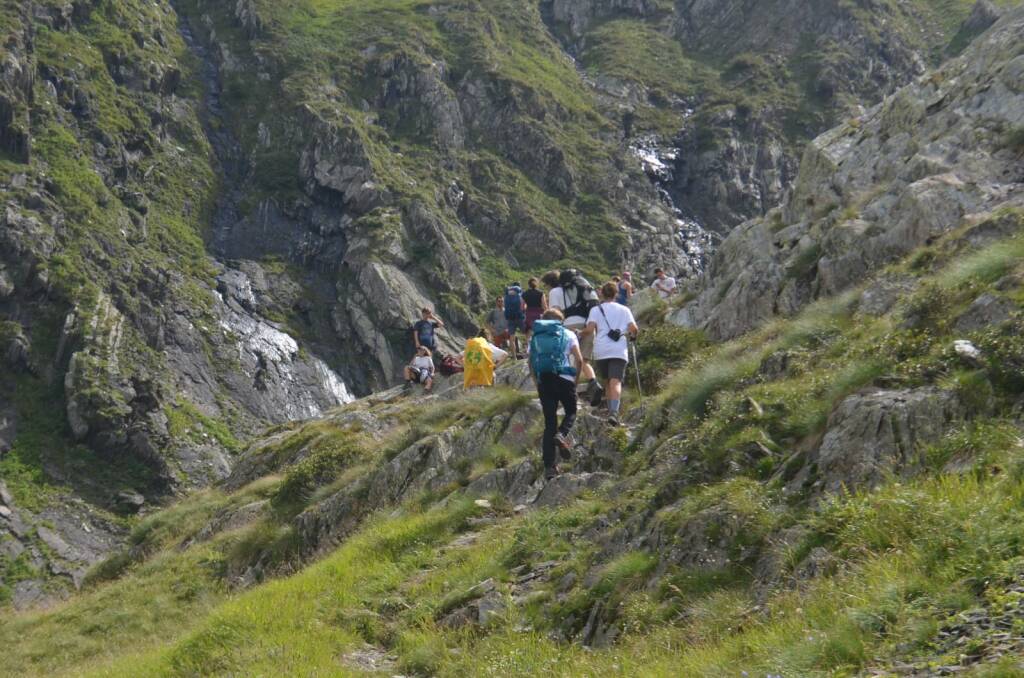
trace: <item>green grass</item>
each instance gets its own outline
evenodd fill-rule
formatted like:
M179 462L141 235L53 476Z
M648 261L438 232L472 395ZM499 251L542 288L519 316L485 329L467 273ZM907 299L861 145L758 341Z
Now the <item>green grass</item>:
M942 368L948 334L923 341L896 327L899 316L865 319L854 315L853 292L725 345L700 348L659 393L646 433L689 454L681 471L706 474L666 494L661 455L632 454L625 484L609 497L586 497L557 510L515 514L494 497L490 521L475 522L483 510L456 495L432 508L420 498L371 518L333 552L295 573L234 595L223 592L223 575L259 558L296 567L297 531L272 518L181 552L177 546L223 508L279 493L281 480L268 480L237 495L205 494L140 523L131 539L151 555L115 570L113 577L56 611L14 618L0 626L0 643L12 634L45 635L68 651L43 657L35 640L0 661L3 672L174 675L337 671L343 654L368 642L398 656L399 670L440 675L525 675L547 670L562 675L734 675L744 672L815 676L854 674L897 658L933 660L940 627L957 612L998 600L1024 563L1024 450L1017 425L1006 415L1016 396L992 369ZM772 480L783 459L819 433L831 408L849 393L880 378L898 384L932 383L958 391L979 415L920 451L926 467L920 475L871 491L846 493L811 502L788 496ZM496 388L421 407L394 407L394 449L451 425L474 422L522 407L529 396ZM285 462L285 477L335 483L352 471L342 428L319 421L285 435L273 451ZM551 574L486 628L468 632L446 628L440 620L471 600L471 587L489 578L508 601L519 571L553 560ZM975 295L1000 272L1007 242L930 273L932 284ZM580 633L596 605L620 637L612 648L587 650L552 638L552 632ZM601 547L620 542L622 522L610 518L654 512L660 549ZM755 593L758 568L770 561L782 583L799 573L811 552L824 548L833 561L817 578ZM122 614L124 629L98 624L106 636L131 650L107 653L73 611L102 603ZM692 549L694 534L728 558L710 568L674 562L671 545ZM164 578L160 570L200 566L206 568L184 602L172 602L178 576ZM761 360L780 351L791 357L784 375L761 375ZM481 456L484 464L498 466L516 451L495 447ZM326 455L330 472L320 478L296 460L307 458L319 470L318 448ZM382 448L357 465L385 463L391 453ZM470 529L475 535L458 548L444 546ZM160 627L150 616L159 612L176 626ZM142 594L156 601L156 612L143 609ZM986 347L998 346L998 327Z

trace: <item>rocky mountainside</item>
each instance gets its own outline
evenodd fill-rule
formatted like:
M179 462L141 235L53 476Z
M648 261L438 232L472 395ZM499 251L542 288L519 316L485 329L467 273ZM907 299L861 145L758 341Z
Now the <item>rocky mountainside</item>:
M796 175L803 144L813 136L862 111L964 47L968 40L995 21L1001 10L987 0L976 4L949 2L794 2L789 0L704 2L700 0L671 3L654 1L547 0L545 17L568 50L578 58L609 115L620 122L627 140L639 148L653 148L662 155L668 170L657 178L685 215L722 234L743 220L766 213L781 201Z
M816 298L836 295L862 282L866 276L965 224L990 223L992 238L1013 228L1014 221L1005 217L1024 206L1024 142L1024 63L1020 40L1024 22L1015 14L990 32L988 39L969 48L966 54L905 88L859 116L815 139L805 150L800 172L786 202L763 218L743 223L724 240L699 288L698 295L672 318L684 326L699 327L716 339L736 337L776 315L789 315ZM919 286L914 275L903 272L883 276L876 282L875 305L880 313Z
M975 469L974 450L992 435L994 454L1013 454L1015 378L1014 312L1019 304L1015 235L1021 223L1021 10L940 0L799 3L463 2L2 0L0 9L0 186L4 192L0 265L0 605L39 606L115 578L64 607L144 614L138 598L161 597L154 608L175 630L136 616L124 640L161 644L232 614L235 594L300 570L294 586L320 581L318 558L367 558L379 552L400 562L393 581L360 579L336 620L347 649L359 634L370 663L393 654L413 672L479 673L447 630L495 613L565 652L567 639L598 647L636 631L634 662L641 662L652 619L701 618L688 604L749 591L758 608L846 558L857 573L856 540L824 529L817 501L842 487L883 485L890 475L936 470L911 456L920 445L947 445L951 429L971 439L942 462ZM486 397L403 398L389 390L408 355L408 326L426 303L450 324L442 344L455 350L503 282L569 263L596 279L624 266L647 270L659 264L694 280L694 297L681 307L651 306L643 372L660 393L618 433L587 415L572 473L545 487L532 461L538 418L514 369L502 377L514 387ZM78 649L40 661L35 639L5 661L13 673L74 670L58 662L103 661L104 622L84 634L61 614L19 618L0 630L45 639L58 624ZM206 673L258 670L219 646L186 640L165 672ZM532 550L485 558L515 533L539 540ZM961 365L948 346L967 333L983 353ZM437 570L464 564L455 584L412 572L412 561ZM709 228L724 234L750 216L725 239L705 272ZM152 516L154 506L211 485L219 487ZM813 141L796 170L798 145L841 119L847 122ZM865 357L876 340L892 352L876 363ZM823 299L794 321L763 324ZM383 589L405 601L376 607Z

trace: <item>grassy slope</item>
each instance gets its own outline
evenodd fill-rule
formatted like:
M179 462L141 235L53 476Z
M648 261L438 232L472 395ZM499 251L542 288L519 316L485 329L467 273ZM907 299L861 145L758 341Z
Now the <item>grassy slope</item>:
M496 503L496 523L470 528L466 520L481 510L460 500L428 509L430 498L412 502L397 514L379 514L329 557L296 574L238 595L225 594L217 574L250 537L228 533L207 546L158 551L182 538L213 510L183 507L180 514L155 518L164 530L144 529L138 541L153 539L154 557L56 611L19 616L0 625L0 640L11 650L0 663L3 672L138 675L341 672L340 655L369 641L397 654L401 671L457 675L726 675L742 670L790 675L846 675L905 656L956 663L937 642L939 626L959 611L983 605L997 609L1014 602L1002 592L1024 566L1024 455L1012 405L1023 391L1020 323L968 335L990 358L982 370L969 371L952 355L950 321L978 295L1002 280L999 293L1023 303L1022 234L972 254L956 233L894 267L919 273L923 284L890 315L872 319L853 313L850 295L816 304L794 320L783 320L730 344L699 349L648 404L647 430L664 441L654 453L627 449L627 490L614 497L588 497L562 509L516 516ZM956 390L976 408L973 420L919 451L922 472L916 477L817 503L782 494L776 470L798 463L806 442L820 435L826 414L845 394L880 379L889 386L937 385ZM610 558L588 542L596 520L636 514L653 509L664 533L710 512L725 510L738 526L727 540L735 558L719 570L658 569L658 552L629 551ZM559 592L549 583L482 632L448 631L435 621L461 601L460 593L489 576L505 586L514 567L556 559L554 583L570 572L596 575ZM751 559L785 528L800 537L781 553L785 576L814 548L824 546L836 560L834 569L795 588L781 585L760 602L753 597ZM602 599L616 614L623 636L612 649L590 650L552 640L549 633ZM400 419L415 428L477 417L512 405L499 391L481 401L455 402L439 412L410 413ZM769 381L753 374L763 357L781 350L790 352L793 366L785 377ZM205 573L191 580L200 593L174 598L179 581L167 574L204 561ZM281 494L277 481L269 481L217 502ZM121 619L117 627L89 624L85 610ZM757 460L746 457L747 441L759 440L772 453ZM479 533L469 546L440 548L467 529ZM169 607L155 619L139 592ZM658 487L681 480L684 488L665 496ZM683 466L666 461L685 452L690 460ZM990 675L1014 675L1006 662ZM1002 214L1024 228L1024 214ZM904 318L915 318L912 330L900 328ZM344 478L351 464L334 470Z

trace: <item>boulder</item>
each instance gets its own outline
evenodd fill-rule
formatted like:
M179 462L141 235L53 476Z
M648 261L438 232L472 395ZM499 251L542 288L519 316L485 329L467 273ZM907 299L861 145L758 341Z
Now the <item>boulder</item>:
M875 389L852 395L843 400L829 418L825 435L818 449L810 455L806 465L786 487L791 491L809 489L816 492L837 492L877 486L892 476L907 476L921 467L920 446L937 440L953 425L965 418L966 412L955 392L932 387L913 389L889 390Z
M958 317L954 324L954 329L959 332L969 332L1005 322L1013 312L1019 310L1019 306L1010 300L990 293L985 293L975 299L965 312Z

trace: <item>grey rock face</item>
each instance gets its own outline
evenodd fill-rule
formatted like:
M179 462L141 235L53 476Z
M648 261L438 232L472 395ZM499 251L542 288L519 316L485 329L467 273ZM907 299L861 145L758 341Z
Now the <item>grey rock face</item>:
M952 425L965 417L966 412L954 392L928 387L908 390L874 390L847 397L830 416L824 438L818 450L810 455L803 469L786 487L792 491L807 489L817 492L837 493L841 490L875 486L891 476L906 475L921 467L920 450L922 445L936 440Z
M1024 33L1024 10L1009 12L959 58L950 62L934 75L907 86L857 119L821 135L807 146L792 193L781 212L737 226L722 244L702 280L698 297L673 317L675 323L704 329L715 339L733 338L777 314L791 314L817 296L834 294L861 282L872 272L969 220L977 220L999 208L1024 206L1024 175L1016 155L1004 146L1002 131L1024 124L1024 67L1015 47Z
M978 0L973 7L970 14L963 24L960 30L973 34L977 34L982 32L994 24L1000 17L1002 13L998 7L993 4L990 0Z
M624 16L645 17L657 11L657 3L650 0L548 0L545 4L552 21L557 25L564 26L570 35L576 38L582 37L586 29L593 21L616 16Z
M903 298L911 293L916 288L912 278L901 278L883 277L870 284L860 296L858 310L863 313L873 316L881 316L888 312Z
M987 293L978 297L961 316L957 318L954 327L957 331L967 332L1002 323L1008 319L1013 312L1019 310L1018 306L1008 299Z
M534 502L537 507L553 507L563 505L574 499L585 490L596 490L612 480L614 477L611 473L596 472L583 474L569 473L559 475L546 483Z

